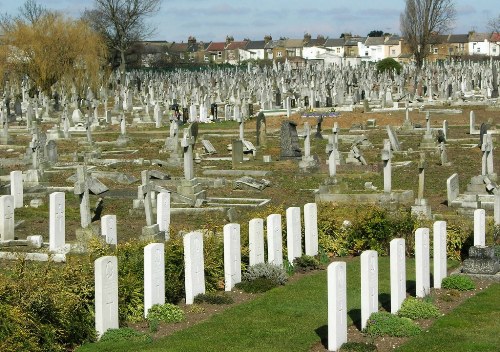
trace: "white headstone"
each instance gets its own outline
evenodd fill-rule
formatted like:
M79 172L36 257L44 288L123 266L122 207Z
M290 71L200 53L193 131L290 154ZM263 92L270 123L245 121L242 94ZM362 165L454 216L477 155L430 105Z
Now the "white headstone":
M391 313L395 315L400 308L402 303L406 297L406 276L405 253L405 239L397 238L390 241L390 274L391 296Z
M15 224L14 219L14 197L10 195L0 196L0 240L5 241L14 240L14 228Z
M261 263L265 263L264 252L264 224L263 219L256 218L249 221L249 265L252 266Z
M347 342L347 310L346 287L346 262L333 262L328 267L327 274L328 296L328 351L338 351L344 343Z
M281 214L272 214L267 217L266 223L268 250L268 262L275 265L279 266L283 266L282 249L282 233Z
M101 233L102 235L105 239L106 243L114 245L117 245L117 220L116 215L106 215L101 217Z
M95 268L95 328L99 338L109 329L115 329L119 328L118 309L118 271L117 258L114 256L105 256L97 259L94 264Z
M362 330L365 329L368 320L371 314L378 311L378 255L377 251L372 250L368 250L361 253L361 326Z
M201 293L205 293L204 259L203 250L203 236L201 232L191 232L183 236L184 249L185 277L186 304L193 304L195 296Z
M434 288L441 288L442 279L444 279L447 275L447 244L446 221L435 221L433 227L433 258L434 262L433 269L433 280Z
M286 216L287 238L287 255L289 263L293 264L294 259L302 256L301 237L301 211L300 207L290 207L286 209Z
M52 192L49 197L50 207L49 214L50 212L49 227L49 250L54 251L61 248L65 245L65 192Z
M416 297L422 298L426 296L430 293L430 274L429 251L429 228L418 228L415 233L415 258L416 280Z
M150 308L156 304L164 305L165 301L165 270L164 247L164 243L151 243L144 247L144 313L146 318Z
M12 171L10 174L10 186L11 194L14 198L14 202L15 208L22 208L23 206L23 182L22 171L19 171L15 170L17 171Z
M317 203L308 203L304 205L304 217L305 239L305 254L311 256L316 256L318 253L318 236L317 213Z
M157 197L157 222L159 226L159 230L165 232L165 240L169 239L170 215L170 192L160 192Z
M475 115L474 111L470 111L470 132L469 132L471 135L474 134L475 130Z
M224 264L225 286L225 291L231 291L235 284L241 282L241 257L240 234L240 225L232 223L230 224L226 224L223 229L224 243Z
M474 246L485 246L485 210L483 209L476 209L474 212Z
M459 174L455 173L447 179L447 195L448 207L451 207L452 202L459 196L459 180L458 175Z

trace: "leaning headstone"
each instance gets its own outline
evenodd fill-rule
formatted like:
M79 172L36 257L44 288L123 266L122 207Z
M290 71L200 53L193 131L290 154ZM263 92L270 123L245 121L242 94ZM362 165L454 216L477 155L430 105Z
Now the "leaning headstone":
M204 259L203 252L203 236L201 232L190 232L183 237L184 250L185 278L185 284L186 304L193 304L195 296L202 293L205 293Z
M149 310L154 304L165 305L165 270L164 247L164 243L151 243L144 247L144 314L146 318Z
M429 228L418 228L415 233L415 257L416 279L416 297L422 298L426 296L430 293L430 274L429 251Z
M225 287L225 291L230 291L237 283L241 282L241 257L240 234L240 225L238 224L231 223L225 225L223 229L224 243L224 267Z
M328 297L328 351L338 351L345 342L347 342L347 301L346 296L347 292L346 287L346 262L333 262L328 267L327 273Z
M65 246L65 192L52 192L49 197L50 206L49 223L49 251L55 251Z
M401 149L399 141L395 132L392 126L388 125L387 126L387 131L389 138L391 147L393 151L400 151Z
M15 226L14 217L14 197L10 195L0 196L0 241L5 241L14 240L14 224Z
M95 271L95 327L99 339L108 329L119 329L118 308L118 268L117 257L113 256L105 256L96 259L94 263Z
M406 297L406 276L405 253L405 239L397 238L390 241L390 264L391 308L391 313L396 314L399 310L403 301Z
M267 217L266 225L267 235L268 262L277 266L283 266L282 249L282 233L281 214L272 214Z
M265 263L264 252L264 220L260 218L256 218L249 221L249 265L252 266L261 263Z
M101 234L104 238L106 243L113 245L117 245L117 226L116 215L104 215L101 219Z
M433 262L434 260L433 269L433 283L434 288L441 288L441 284L443 279L447 276L447 249L446 245L447 241L446 226L446 221L435 221L433 227Z
M318 236L317 213L317 203L308 203L304 205L304 222L305 244L305 254L309 256L316 256L318 253Z
M10 176L10 188L11 194L14 198L14 204L15 208L22 208L23 206L23 182L22 171L15 170L17 171L11 171Z
M300 207L290 207L286 209L286 217L287 239L287 256L289 263L293 264L294 259L302 256L301 235L301 220Z
M371 250L362 251L361 258L361 328L364 330L371 314L378 311L378 255L377 251Z
M292 159L299 158L303 155L299 145L299 141L298 134L296 128L296 123L289 121L283 121L281 125L280 139L281 149L280 158L285 159Z
M485 246L485 210L483 209L476 209L474 212L474 246Z

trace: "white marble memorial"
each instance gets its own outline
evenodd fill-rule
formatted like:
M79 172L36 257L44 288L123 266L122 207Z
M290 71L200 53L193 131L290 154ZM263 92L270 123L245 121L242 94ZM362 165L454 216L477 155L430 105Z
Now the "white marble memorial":
M426 296L430 293L430 274L429 251L429 228L418 228L415 232L415 258L416 280L416 297L422 298Z
M474 212L474 246L485 246L485 210L483 209L476 209Z
M107 243L113 245L117 245L117 220L116 215L106 215L101 217L101 234L104 238L106 242Z
M241 256L240 233L240 225L238 224L231 223L225 225L223 229L224 243L224 267L225 287L225 291L230 291L237 283L241 282Z
M302 256L301 237L301 211L300 207L290 207L286 209L286 217L287 239L287 257L290 264L293 264L294 259Z
M65 192L54 192L49 195L49 203L50 201L49 209L50 216L49 223L49 251L55 251L65 246Z
M144 311L145 317L147 317L148 311L153 305L158 304L162 305L165 304L165 270L164 247L164 243L151 243L144 247Z
M118 266L117 257L113 256L106 256L96 259L94 263L95 271L95 327L99 338L109 329L115 329L119 328L118 309Z
M400 308L402 303L406 297L406 280L405 245L405 239L397 238L390 241L390 269L391 303L391 313L395 315Z
M305 254L309 256L316 256L318 253L318 236L317 213L317 203L308 203L304 205L304 220L305 242Z
M185 282L186 304L193 304L195 296L201 293L205 293L204 259L203 250L203 236L201 232L190 232L183 237L184 250L185 274Z
M266 225L267 235L268 262L275 265L279 266L283 266L282 249L282 233L281 214L272 214L267 217Z
M378 311L378 255L377 251L371 250L365 250L361 255L361 308L361 330L365 329L368 320L371 314Z
M14 228L15 224L14 219L14 197L10 195L0 196L0 241L5 241L14 240Z
M443 279L447 276L447 244L446 221L435 221L433 227L433 284L434 288L441 288L441 284Z
M171 197L169 192L160 192L157 196L157 223L159 226L159 230L165 232L165 240L169 239L170 215L170 205Z
M23 180L22 171L15 170L17 171L11 171L10 176L10 188L11 194L14 198L14 204L15 208L22 208L23 206Z
M252 266L261 263L265 263L264 252L264 223L263 219L256 218L249 221L249 265Z
M338 351L344 343L347 342L347 310L346 287L346 262L333 262L328 266L327 273L328 297L328 351Z

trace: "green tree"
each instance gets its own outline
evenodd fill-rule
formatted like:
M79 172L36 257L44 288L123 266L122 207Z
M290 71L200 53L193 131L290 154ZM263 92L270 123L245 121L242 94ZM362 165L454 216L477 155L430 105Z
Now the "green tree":
M376 68L378 73L381 73L387 71L391 71L395 70L397 74L399 74L402 68L401 64L392 58L386 58L382 60L378 62L377 61Z
M370 37L382 37L384 34L385 33L381 30L373 30L369 32L367 36Z

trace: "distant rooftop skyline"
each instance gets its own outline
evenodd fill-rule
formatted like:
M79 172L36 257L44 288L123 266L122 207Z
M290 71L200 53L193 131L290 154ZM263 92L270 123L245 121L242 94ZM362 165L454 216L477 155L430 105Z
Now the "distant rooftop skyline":
M155 32L148 40L187 41L188 36L194 36L199 41L224 41L226 35L233 36L236 41L246 38L254 40L261 40L269 33L275 40L280 37L301 38L307 32L314 38L319 34L332 38L337 38L344 32L365 36L373 29L400 35L399 18L404 8L405 0L380 0L367 3L365 0L334 1L328 0L305 1L297 0L279 1L273 0L242 0L238 1L200 0L186 0L175 2L163 0L161 10L147 21L157 28ZM499 0L482 0L473 2L469 0L455 0L457 15L455 25L450 33L463 34L473 30L480 32L486 31L488 20L500 14ZM79 17L85 8L92 8L93 0L46 0L37 2L50 9L58 10L72 17ZM15 15L21 3L4 0L0 0L1 11Z

